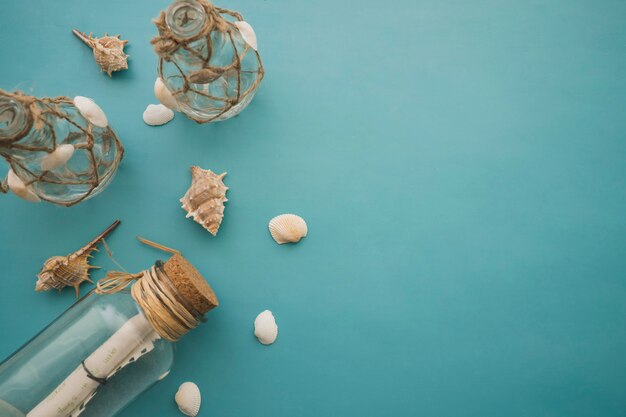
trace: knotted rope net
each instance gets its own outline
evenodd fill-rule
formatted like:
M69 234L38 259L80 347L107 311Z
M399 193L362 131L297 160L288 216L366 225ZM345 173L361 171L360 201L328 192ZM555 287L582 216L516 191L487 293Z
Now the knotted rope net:
M21 130L10 136L0 136L0 154L7 162L26 187L33 187L38 197L42 200L65 206L74 205L90 197L103 181L111 179L103 175L111 166L114 171L123 157L123 146L111 128L99 128L81 115L75 107L72 99L65 96L50 98L39 98L19 92L9 93L0 89L0 98L7 98L21 104L25 121ZM84 157L75 159L81 163L48 170L42 169L41 161L45 154L53 153L61 143L74 145L75 157L82 153ZM0 187L0 192L7 193L8 187L5 180ZM111 155L113 160L105 160L106 156ZM113 147L117 148L111 152Z
M202 26L197 33L188 37L177 35L168 23L167 14L164 10L154 22L160 34L151 40L156 53L160 58L158 68L159 75L181 107L180 110L193 120L200 123L222 120L238 113L252 98L264 75L264 69L258 52L245 42L236 24L224 16L232 18L237 22L243 22L242 14L214 6L206 0L195 1L203 10L206 17ZM185 24L188 17L186 13L181 18L181 25Z

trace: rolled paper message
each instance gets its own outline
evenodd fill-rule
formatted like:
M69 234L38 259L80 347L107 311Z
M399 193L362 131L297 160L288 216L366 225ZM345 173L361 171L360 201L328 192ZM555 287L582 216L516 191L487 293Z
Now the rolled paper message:
M83 410L85 405L93 396L100 384L104 383L107 379L128 363L147 352L146 343L153 347L152 342L160 337L142 314L137 314L130 319L76 368L52 393L28 413L26 417L77 417Z

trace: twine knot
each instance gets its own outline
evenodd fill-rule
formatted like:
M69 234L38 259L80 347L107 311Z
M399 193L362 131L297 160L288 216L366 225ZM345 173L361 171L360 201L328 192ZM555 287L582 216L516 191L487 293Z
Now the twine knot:
M124 290L132 284L130 291L132 297L139 306L147 319L154 329L162 338L174 342L191 330L204 320L203 314L197 311L178 291L163 269L160 261L150 269L134 274L116 271L109 272L106 277L97 282L95 292L99 294L114 294Z

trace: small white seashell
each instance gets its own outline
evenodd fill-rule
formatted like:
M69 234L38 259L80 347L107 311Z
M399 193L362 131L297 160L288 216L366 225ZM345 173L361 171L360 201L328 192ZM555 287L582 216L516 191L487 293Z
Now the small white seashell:
M104 128L108 126L108 122L107 118L105 114L99 106L91 99L86 97L80 96L76 96L73 101L75 105L83 117L93 124L98 127Z
M257 316L254 322L254 328L255 326L254 334L261 344L268 345L274 343L277 337L278 333L278 327L276 323L275 319L271 311L265 310Z
M180 411L187 416L194 417L198 415L201 403L201 395L198 386L192 382L184 382L179 388L174 397Z
M176 101L170 91L160 77L157 77L154 86L154 93L159 102L165 106L173 110L177 110L178 106Z
M9 169L7 177L7 183L10 190L19 197L27 201L34 202L40 202L41 200L35 193L31 185L25 185L21 178L18 177L12 169Z
M54 151L44 156L41 161L41 167L42 171L46 171L54 169L63 165L70 160L73 154L75 149L73 145L69 144L62 144L57 147Z
M162 104L155 105L153 104L149 104L143 114L143 119L146 124L153 126L157 126L165 124L172 120L174 117L174 113L171 109L167 107Z
M280 244L291 242L297 242L301 240L301 238L306 237L308 230L306 222L299 216L292 214L282 214L271 219L269 223L269 229L272 236L275 241Z
M238 21L233 23L238 29L242 37L247 44L253 49L257 52L257 40L256 35L254 30L250 24L244 21Z

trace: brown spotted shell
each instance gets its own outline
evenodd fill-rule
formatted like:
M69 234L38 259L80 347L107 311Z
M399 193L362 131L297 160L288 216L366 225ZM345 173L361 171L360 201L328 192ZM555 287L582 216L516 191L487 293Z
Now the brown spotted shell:
M88 35L73 29L74 34L93 49L94 58L99 67L111 77L113 71L124 70L128 68L127 60L128 56L123 50L128 41L120 39L120 35L114 36L106 35L100 38L94 38L92 34Z
M227 200L226 193L228 189L223 182L226 172L218 175L209 170L205 170L197 166L191 166L192 183L186 194L180 199L183 209L188 212L186 217L193 217L193 220L200 224L208 231L215 236L217 233L223 218L224 208L224 204Z
M40 272L37 276L38 280L35 287L35 291L47 291L53 289L60 290L67 286L75 287L77 298L79 295L79 288L81 283L85 281L92 282L89 278L89 270L97 267L90 265L89 260L93 251L97 249L97 245L101 241L116 227L121 223L118 220L80 249L66 256L54 256L46 260Z

